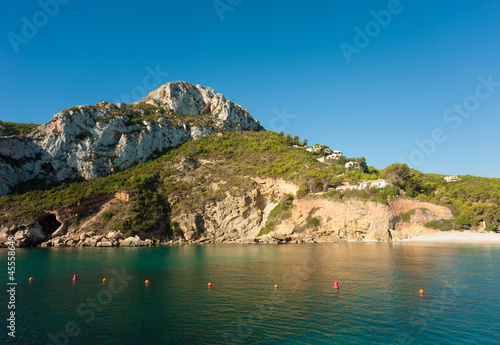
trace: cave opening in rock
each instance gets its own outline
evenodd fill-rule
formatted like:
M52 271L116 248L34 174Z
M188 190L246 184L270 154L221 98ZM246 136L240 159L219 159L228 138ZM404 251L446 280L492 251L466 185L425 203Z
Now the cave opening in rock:
M46 213L41 215L40 215L38 219L38 223L40 224L42 230L46 235L50 235L51 234L59 228L62 224L63 223L59 222L54 214Z

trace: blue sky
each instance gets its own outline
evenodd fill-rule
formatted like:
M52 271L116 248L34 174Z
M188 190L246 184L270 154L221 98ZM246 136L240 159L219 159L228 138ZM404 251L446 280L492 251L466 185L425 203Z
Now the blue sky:
M468 174L500 178L499 148L500 138L500 46L497 41L500 30L500 1L471 2L467 1L394 0L386 1L312 1L306 2L242 0L127 1L26 0L4 4L0 16L0 119L6 121L45 123L61 110L76 105L128 99L137 100L147 91L171 80L183 80L211 87L243 106L268 129L279 130L308 139L310 143L323 143L352 157L365 156L369 164L381 169L394 162L404 162L421 171L448 174Z

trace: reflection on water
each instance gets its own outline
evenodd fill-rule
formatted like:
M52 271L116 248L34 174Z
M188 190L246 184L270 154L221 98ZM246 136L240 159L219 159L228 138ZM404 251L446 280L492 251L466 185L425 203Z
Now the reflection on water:
M215 245L148 248L75 248L18 250L17 255L17 343L30 344L49 343L51 334L62 343L77 344L313 344L410 343L414 344L483 343L498 343L499 327L500 245L451 245L404 243L344 243L329 244L271 246L257 245ZM67 323L77 324L78 335L64 335ZM127 284L119 284L116 272L133 277ZM6 306L6 296L2 294L0 303ZM78 281L74 284L71 277L78 273ZM103 277L109 279L105 286L102 282ZM8 339L4 331L0 340ZM422 296L418 293L421 288L426 292ZM333 289L336 281L341 288ZM28 284L30 275L35 280Z

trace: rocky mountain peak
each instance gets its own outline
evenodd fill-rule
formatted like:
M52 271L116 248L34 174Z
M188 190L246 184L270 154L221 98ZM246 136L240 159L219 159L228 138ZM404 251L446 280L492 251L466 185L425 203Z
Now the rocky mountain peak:
M175 81L163 85L139 101L131 104L101 102L92 106L81 106L69 108L56 114L51 121L41 126L33 133L23 136L0 136L0 195L8 194L19 182L35 179L51 182L77 178L89 179L99 176L105 176L117 171L129 168L161 153L168 149L181 145L191 139L197 139L215 132L242 130L260 131L264 129L258 121L252 118L247 110L216 92L211 88L182 81Z
M212 88L199 85L194 85L188 82L182 81L175 81L162 85L157 89L152 91L144 98L138 102L165 106L178 114L199 115L210 113L214 113L218 106L222 106L226 103L235 104L232 102L226 101L223 95L215 92Z
M200 85L196 85L183 81L175 81L162 85L157 89L150 92L147 96L136 103L145 103L166 108L177 114L193 115L214 114L221 121L227 121L234 123L250 116L248 110L243 108L242 106L226 99L223 95L214 91L214 89Z

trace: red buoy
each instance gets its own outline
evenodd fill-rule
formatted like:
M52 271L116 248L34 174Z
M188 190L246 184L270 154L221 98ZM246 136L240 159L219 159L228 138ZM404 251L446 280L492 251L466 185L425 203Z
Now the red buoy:
M334 289L339 289L339 285L338 282L334 282Z
M77 280L77 276L76 274L73 276L73 280Z

